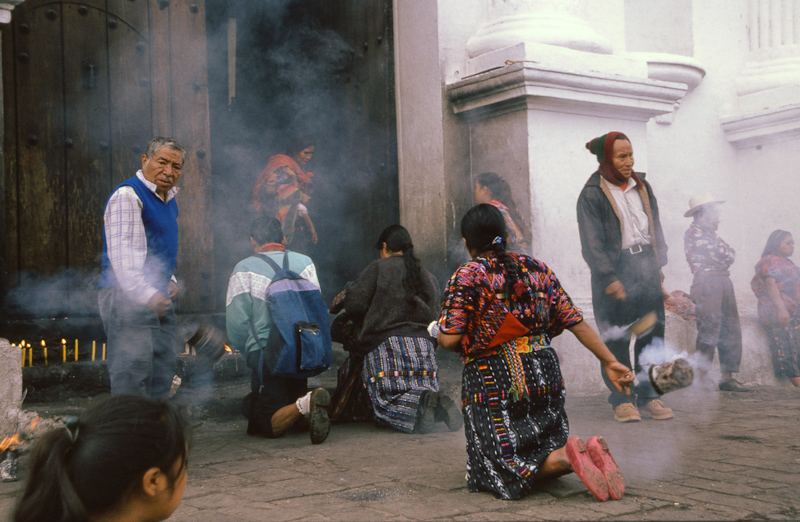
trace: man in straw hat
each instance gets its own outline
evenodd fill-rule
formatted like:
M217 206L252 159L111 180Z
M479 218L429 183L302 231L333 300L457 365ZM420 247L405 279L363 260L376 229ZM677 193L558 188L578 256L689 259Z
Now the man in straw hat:
M718 206L725 201L716 200L711 194L703 193L690 198L689 209L683 217L693 217L693 221L684 235L685 255L694 278L691 288L691 298L695 302L698 334L696 344L697 351L708 361L707 367L697 369L700 382L710 368L716 346L719 353L721 380L718 386L720 390L739 392L749 390L732 377L739 369L742 351L742 336L734 289L729 276L729 268L735 260L735 251L716 234L720 221Z
M633 148L627 136L618 132L610 132L587 143L586 148L598 158L598 170L592 174L581 191L577 204L577 215L583 256L591 271L592 299L596 322L607 346L621 363L640 372L643 353L647 350L649 363L658 362L663 348L665 319L661 267L667 263L667 249L659 218L658 206L652 188L641 173L634 172ZM604 379L610 391L609 402L614 409L614 419L620 422L641 421L639 408L656 421L673 418L673 410L665 406L647 378L640 379L633 389L633 396L628 396L616 390L604 375ZM656 316L655 326L633 338L630 325L651 314ZM633 361L629 352L633 340Z

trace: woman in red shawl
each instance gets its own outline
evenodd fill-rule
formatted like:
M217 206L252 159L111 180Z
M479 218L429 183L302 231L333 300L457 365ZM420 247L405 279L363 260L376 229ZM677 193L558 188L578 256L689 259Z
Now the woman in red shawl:
M317 244L317 234L306 205L313 189L312 183L313 173L304 171L302 167L310 161L315 152L315 146L311 138L298 138L287 147L286 153L273 156L259 177L254 187L251 203L255 211L273 214L281 223L287 246L296 251L302 251L312 244Z

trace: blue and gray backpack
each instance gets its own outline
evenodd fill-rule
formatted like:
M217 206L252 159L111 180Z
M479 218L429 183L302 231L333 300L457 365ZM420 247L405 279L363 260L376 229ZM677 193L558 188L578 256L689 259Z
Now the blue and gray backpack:
M330 333L328 311L318 287L288 268L288 252L283 257L283 268L266 256L256 255L270 265L275 273L266 291L265 299L273 323L266 347L262 346L259 365L263 370L259 373L263 382L263 374L301 379L315 376L330 368L332 343ZM252 320L251 329L254 337L258 340Z

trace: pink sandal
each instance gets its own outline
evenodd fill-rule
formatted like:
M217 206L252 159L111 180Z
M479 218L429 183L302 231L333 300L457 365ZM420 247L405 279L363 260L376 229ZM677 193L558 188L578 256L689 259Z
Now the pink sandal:
M573 470L586 486L590 493L596 498L602 502L608 500L610 491L609 485L602 471L596 466L587 450L587 445L578 437L574 436L569 438L565 446L565 452Z
M610 496L610 498L617 500L622 499L625 487L624 479L610 452L606 441L601 437L592 436L586 442L586 446L589 454L596 467L602 472L608 484Z

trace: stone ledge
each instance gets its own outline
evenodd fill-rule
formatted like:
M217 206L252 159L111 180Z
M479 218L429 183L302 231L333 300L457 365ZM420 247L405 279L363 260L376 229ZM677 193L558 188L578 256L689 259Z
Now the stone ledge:
M627 119L644 122L655 116L672 112L675 104L686 92L686 85L643 78L588 72L578 72L525 63L516 63L447 85L447 93L455 113L479 117L485 114L495 114L499 111L530 109Z

